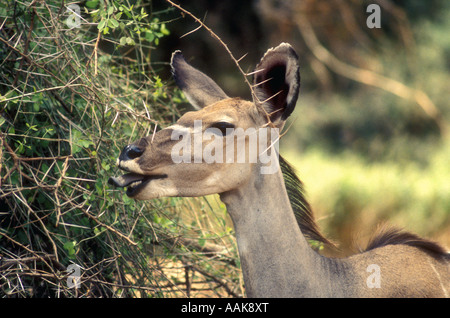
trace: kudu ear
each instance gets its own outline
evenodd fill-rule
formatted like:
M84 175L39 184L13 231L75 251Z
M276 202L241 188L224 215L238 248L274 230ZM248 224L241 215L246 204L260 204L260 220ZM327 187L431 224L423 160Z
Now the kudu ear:
M228 98L228 97L220 87L209 77L187 63L182 54L181 51L177 50L172 55L171 62L172 74L178 87L182 90L188 100L197 110L221 100Z
M254 81L254 92L256 96L254 102L262 105L267 113L271 114L271 121L275 123L286 120L294 110L298 97L300 85L300 77L298 61L298 56L290 44L283 43L278 46L267 51L255 69Z

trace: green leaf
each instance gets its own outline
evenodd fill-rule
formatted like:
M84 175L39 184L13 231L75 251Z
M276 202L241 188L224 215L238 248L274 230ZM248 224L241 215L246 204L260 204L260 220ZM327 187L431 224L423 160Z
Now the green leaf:
M114 29L118 27L119 27L119 22L113 18L112 18L108 20L108 25L113 29Z
M123 9L126 15L129 19L132 19L133 17L131 13L130 14L130 10L129 10L125 7L123 7Z
M99 3L99 1L97 0L89 0L91 1L87 1L85 4L85 6L91 9L93 9L97 7Z
M108 15L112 15L114 11L114 7L112 6L111 5L108 9L107 13Z
M72 144L72 154L75 154L81 151L82 148L76 145L77 144Z
M103 169L107 171L110 170L110 165L104 162L101 163Z
M76 251L75 247L76 247L77 242L75 241L67 241L63 246L63 247L68 253L70 258L71 258L75 255Z
M160 30L163 35L169 35L170 33L171 32L167 29L165 24L163 24L165 23L161 24L161 26Z
M101 234L101 230L97 228L94 228L94 233L96 236L100 234Z
M148 42L152 42L154 40L155 36L152 32L146 32L145 38Z
M102 20L97 26L97 27L100 31L103 30L106 24L106 20Z
M132 38L128 37L127 36L126 43L129 45L135 45L135 42Z

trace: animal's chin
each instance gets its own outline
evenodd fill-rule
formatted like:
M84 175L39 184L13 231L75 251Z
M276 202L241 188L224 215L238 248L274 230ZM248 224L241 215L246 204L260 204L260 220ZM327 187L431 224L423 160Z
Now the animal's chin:
M140 193L152 180L158 179L167 178L167 175L142 175L134 173L129 173L122 176L116 177L109 177L108 183L116 187L127 188L126 193L128 197L134 197Z

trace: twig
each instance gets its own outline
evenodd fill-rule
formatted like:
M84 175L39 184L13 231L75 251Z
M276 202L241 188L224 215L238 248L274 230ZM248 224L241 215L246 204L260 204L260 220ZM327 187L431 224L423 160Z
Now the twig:
M265 113L267 119L270 125L273 126L269 115L263 107L261 106L263 102L260 101L247 77L249 75L254 73L245 73L241 67L239 63L245 55L238 60L236 59L226 43L214 32L207 26L198 18L189 11L171 1L172 0L165 0L170 4L191 17L192 18L211 34L211 36L217 40L225 49L235 64L239 71L243 76L245 82L250 89L253 100L256 101L256 105ZM195 31L199 29L198 27Z
M101 226L106 228L110 231L118 235L132 245L135 246L138 244L129 238L129 237L110 226L98 220L95 216L91 215L88 211L86 211L83 209L81 209L84 214Z
M89 65L92 59L93 56L94 58L94 76L97 76L98 72L98 46L101 36L101 32L99 29L96 41L94 45L94 48L90 58L87 62L86 64L86 68Z
M3 152L3 149L4 137L3 133L0 133L0 189L2 185L1 171L2 171Z
M144 287L136 285L128 285L113 283L96 279L85 279L87 280L83 282L88 282L86 281L92 282L99 283L103 285L107 285L112 287L121 288L134 289L148 291L152 292L156 292L158 290L157 289L149 287Z
M28 34L25 39L24 52L25 55L29 54L28 53L29 45L33 29L34 25L35 12L33 9L31 13L31 18L29 26ZM22 71L24 61L26 60L22 59L20 62L19 69L20 71L16 73L16 75L12 84L13 87L15 87L17 83L19 76L21 69ZM29 6L33 6L33 8L35 4L34 0L33 3Z
M185 267L185 276L186 294L188 298L190 298L191 286L190 279L189 275L190 267L191 266L187 265Z
M179 37L181 38L185 37L193 33L202 28L202 25L199 25L198 27L193 30L190 31Z
M229 295L236 298L237 298L241 297L234 292L233 292L229 286L228 286L226 281L222 279L218 279L218 278L212 275L200 268L190 263L188 263L185 265L190 267L193 271L197 271L198 272L204 276L210 278L220 286L224 288Z
M64 163L60 178L58 180L55 187L54 194L56 201L56 221L55 225L57 228L59 224L59 220L61 216L61 207L58 194L58 190L66 173L68 166L68 162L69 158L67 157Z
M45 258L49 256L42 256L36 253L36 252L20 243L15 240L2 231L1 230L0 234L3 237L7 239L12 243L20 247L30 253L34 255L35 255L35 257L41 261L49 268L52 273L53 277L57 277L57 275L54 271L53 267L51 266L50 265Z
M53 263L53 264L57 264L58 269L63 270L65 270L65 268L61 263L57 262L55 255L45 255L41 256L36 256L28 257L13 259L5 259L1 257L0 258L0 269L3 269L19 263L26 263L40 261L43 259L47 259Z

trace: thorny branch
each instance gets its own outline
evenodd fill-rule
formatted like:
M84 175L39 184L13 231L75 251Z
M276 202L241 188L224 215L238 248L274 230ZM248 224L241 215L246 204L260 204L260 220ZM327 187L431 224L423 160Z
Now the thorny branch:
M156 124L170 112L158 115L168 105L162 104L149 111L146 102L152 88L149 82L138 82L129 75L121 76L100 67L98 43L103 34L96 33L94 39L80 37L75 46L71 42L77 30L65 30L62 22L65 5L56 7L48 2L34 1L30 3L15 2L14 6L24 12L13 21L8 17L0 25L0 44L7 58L0 63L0 73L6 84L7 94L2 91L0 113L2 122L0 139L0 296L19 297L50 295L58 297L128 296L161 294L168 295L185 295L183 277L174 278L167 268L167 261L161 251L170 247L172 255L178 255L169 261L177 266L182 266L180 259L189 258L192 251L215 266L227 266L237 276L238 271L233 252L220 250L221 245L199 244L197 240L182 238L161 228L144 214L141 219L131 220L129 206L117 199L111 207L112 197L117 194L102 183L102 164L107 163L124 140L148 129L148 123ZM207 271L200 275L202 267L197 264L199 268L195 276L189 277L191 295L197 290L207 290L217 295L231 295L239 282L221 280L222 274L215 275ZM65 282L69 274L65 268L72 262L83 266L80 289L75 291L68 288ZM120 127L124 122L130 122L130 134L117 141L114 129L106 129L105 124ZM75 130L79 139L85 139L94 144L76 153L73 148L76 143ZM132 105L128 96L140 94L145 108L145 113ZM33 97L41 97L39 115L34 117ZM145 237L141 223L143 219L149 222L144 228L152 228L155 233L147 232ZM52 134L45 134L42 125L53 130ZM154 207L142 206L141 210L155 211ZM35 126L36 131L25 128L25 123ZM33 28L26 25L33 16ZM105 119L105 113L112 113L112 117ZM6 70L10 76L3 76Z
M262 83L257 83L255 86L251 84L247 77L256 73L254 72L248 73L244 72L239 63L247 54L238 59L236 59L226 43L212 30L201 20L189 11L180 6L181 5L176 4L170 0L165 0L170 4L175 7L179 10L188 15L197 22L201 26L191 31L186 34L183 37L194 32L198 30L202 27L210 33L212 37L216 39L224 48L227 52L235 64L237 68L242 75L246 84L247 84L250 90L252 98L260 109L266 116L267 120L267 124L272 127L275 127L271 120L270 114L261 106L265 101L260 101L257 95L254 90L254 88ZM273 96L267 99L266 101L273 97ZM277 95L278 93L274 94Z

